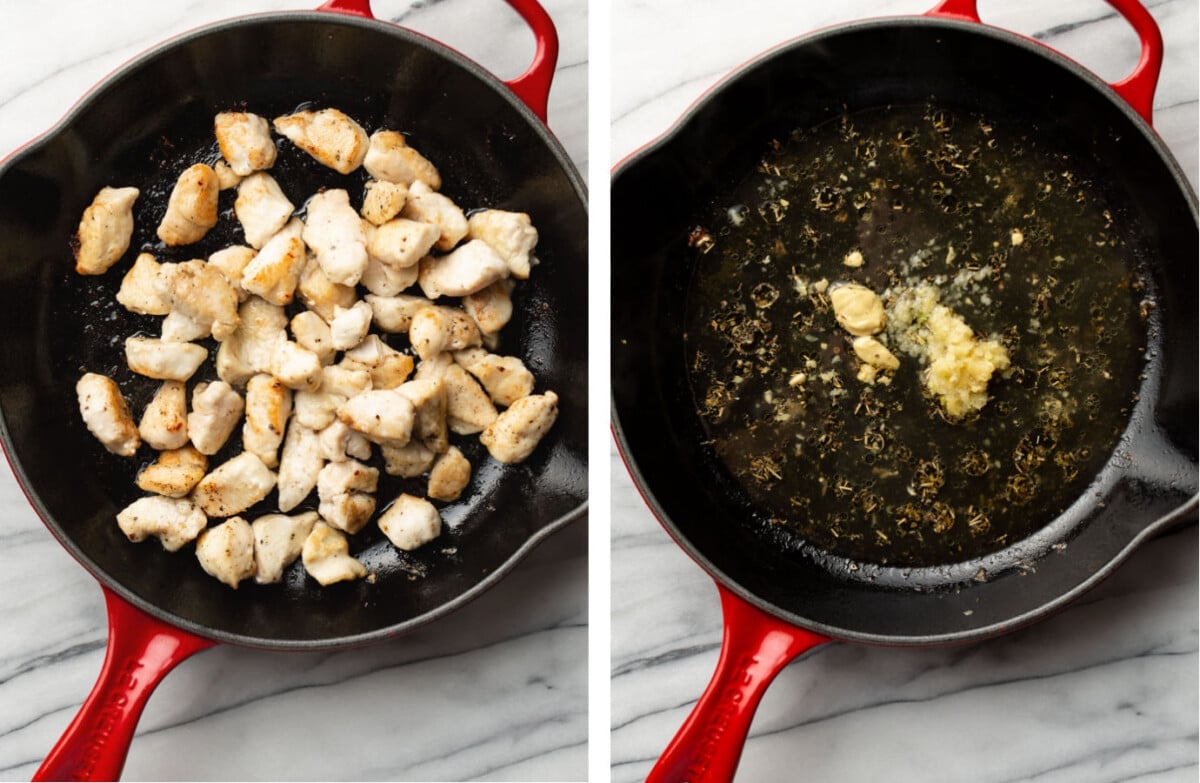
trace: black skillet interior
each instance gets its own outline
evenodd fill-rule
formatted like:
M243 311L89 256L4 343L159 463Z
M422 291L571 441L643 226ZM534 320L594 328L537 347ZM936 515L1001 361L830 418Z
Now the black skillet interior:
M0 359L0 396L6 450L29 497L54 534L101 580L141 607L187 629L222 640L275 648L354 643L389 635L447 612L493 582L539 539L581 513L586 499L586 211L584 189L565 153L540 122L495 77L422 37L387 25L328 14L295 14L234 20L171 42L126 67L73 111L64 124L14 157L0 175L0 267L4 338ZM538 390L553 389L560 395L560 418L537 452L524 464L505 467L491 460L474 437L459 441L476 471L461 501L442 505L443 519L455 528L415 554L398 553L372 526L352 539L352 549L378 578L321 589L296 566L275 587L246 584L233 592L201 572L189 548L172 555L150 542L135 546L124 539L114 521L115 512L140 494L131 483L139 462L153 455L144 449L134 461L106 455L81 424L73 390L81 369L114 374L132 400L135 418L157 385L124 369L122 339L140 330L156 335L158 319L134 316L113 303L112 296L138 249L146 245L168 260L186 260L243 240L231 211L233 190L221 194L222 224L199 244L167 252L153 246L166 195L182 168L214 156L211 121L217 111L241 108L272 118L304 104L340 107L370 131L386 127L400 130L441 169L445 192L466 208L499 207L529 212L539 230L539 265L514 296L515 317L502 334L501 352L521 356L538 379ZM102 278L76 276L68 243L83 209L104 185L143 187L135 209L136 234L127 257ZM297 206L320 186L347 187L357 205L365 174L339 177L285 142L274 174ZM379 509L401 490L423 494L422 480L380 482ZM248 515L273 510L274 493ZM212 460L215 465L234 453L232 445Z
M750 64L703 99L664 139L635 155L615 172L612 190L612 338L613 414L616 433L634 477L659 518L697 561L743 598L792 623L843 638L894 644L919 644L978 638L1030 621L1094 583L1151 530L1195 513L1197 412L1196 197L1160 141L1094 77L1033 43L977 25L913 18L856 24L797 40ZM1100 164L1101 185L1137 230L1129 239L1157 290L1157 311L1150 330L1141 399L1116 453L1082 497L1053 522L1023 542L978 560L922 569L888 569L809 554L764 532L735 480L700 445L705 438L688 388L681 331L689 279L687 232L756 163L768 141L856 110L927 102L1029 128Z

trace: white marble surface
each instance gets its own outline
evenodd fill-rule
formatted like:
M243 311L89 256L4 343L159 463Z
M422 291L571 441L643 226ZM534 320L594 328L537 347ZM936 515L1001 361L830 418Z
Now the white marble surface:
M952 649L902 650L839 644L822 646L785 669L768 691L754 722L738 775L740 781L830 780L861 781L1101 783L1108 781L1197 781L1197 531L1194 525L1149 543L1108 581L1065 612L1029 629L985 643ZM722 624L716 590L701 570L669 540L639 497L615 453L612 460L612 781L641 781L702 692L716 662ZM824 25L871 16L923 12L928 0L845 0L839 3L803 3L785 0L748 3L690 0L652 3L618 0L612 11L613 50L611 156L613 163L662 132L706 89L734 67L780 41ZM1111 79L1121 78L1137 57L1135 37L1101 0L986 0L981 7L985 20L1043 39ZM1167 55L1156 101L1156 126L1195 184L1197 167L1197 3L1193 0L1161 0L1148 4L1163 29Z
M150 700L125 767L125 779L580 780L587 776L587 523L578 523L551 537L497 586L461 611L399 639L360 649L320 654L271 653L221 647L199 654L171 673ZM104 654L105 616L99 586L57 544L26 503L5 462L0 476L0 779L29 779L90 689ZM0 157L49 127L89 88L128 58L172 35L239 14L288 8L311 9L319 0L94 3L81 0L34 3L0 0L0 45L6 66L0 70ZM506 79L522 73L533 51L532 35L500 0L413 2L375 2L376 17L395 20L454 47ZM587 172L587 6L583 0L551 0L545 3L560 31L561 53L549 111L551 127L583 172Z

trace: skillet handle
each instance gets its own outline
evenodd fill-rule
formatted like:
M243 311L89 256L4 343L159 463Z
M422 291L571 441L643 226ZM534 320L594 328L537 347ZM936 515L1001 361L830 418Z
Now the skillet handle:
M1131 74L1123 80L1109 84L1112 89L1148 123L1152 125L1152 107L1163 58L1163 42L1160 29L1147 9L1137 0L1106 0L1109 4L1129 22L1139 37L1141 48L1139 60ZM944 0L925 14L981 23L976 0Z
M35 774L32 780L118 780L138 721L151 693L164 676L181 661L215 643L163 623L129 604L107 588L103 588L108 614L108 642L105 659L96 684L76 716Z
M792 626L756 608L718 584L725 624L721 651L716 670L706 690L646 779L647 783L727 783L733 779L754 714L767 687L782 668L800 653L831 640L826 637Z
M505 0L530 27L534 34L536 47L532 63L523 74L504 83L541 121L547 123L548 98L558 58L559 44L556 28L549 15L537 0ZM374 19L369 0L329 0L317 9Z

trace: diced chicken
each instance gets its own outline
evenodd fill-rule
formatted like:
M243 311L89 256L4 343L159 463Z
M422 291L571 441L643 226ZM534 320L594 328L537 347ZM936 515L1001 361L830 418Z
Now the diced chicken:
M213 170L217 177L218 186L220 191L224 191L236 188L243 178L242 176L235 173L226 161L220 160L213 165Z
M360 214L370 223L377 226L382 225L398 215L402 209L407 198L408 190L406 184L375 180L371 180L366 183L364 200Z
M302 547L302 559L306 572L320 584L326 586L337 582L364 578L367 574L367 569L358 561L349 555L349 545L345 535L322 521L317 521Z
M330 324L330 328L334 349L343 351L350 349L358 345L366 335L369 329L372 318L372 311L370 305L360 301L350 308L335 307L335 315Z
M558 397L553 391L538 395L531 395L516 401L493 422L480 436L480 440L488 449L493 458L503 463L509 464L522 462L528 457L556 420L558 412Z
M437 454L422 443L416 441L412 441L404 446L380 446L385 462L385 472L391 475L407 478L413 478L421 475L430 469Z
M192 496L197 505L210 517L224 518L242 513L266 497L275 485L276 475L255 455L249 452L242 452L206 475L195 488Z
M152 447L159 450L179 449L188 443L186 385L179 381L164 381L144 411L138 429L143 440Z
M446 452L437 458L430 472L427 493L429 498L445 501L457 500L470 481L471 473L471 464L457 447L451 446Z
M415 266L428 253L440 236L440 229L434 225L401 218L397 218L377 227L373 232L368 243L368 251L371 256L396 269L401 269Z
M309 200L303 234L304 241L312 250L322 270L331 282L352 286L358 283L368 263L365 233L362 220L350 205L347 191L340 189L330 189L316 195Z
M421 181L435 191L441 188L441 179L436 167L415 149L408 146L406 138L398 132L383 130L371 135L366 156L363 164L368 173L377 180L402 184L409 186L417 181Z
M322 518L330 525L349 534L356 534L368 523L375 510L376 501L373 495L360 492L348 492L334 495L319 502L318 510Z
M273 166L277 152L269 124L265 118L249 112L221 112L214 117L214 132L222 155L232 171L243 178L255 172L269 169Z
M291 327L296 343L302 348L315 354L323 366L331 363L335 357L336 351L333 345L330 327L322 317L315 312L307 310L292 317Z
M243 271L242 286L248 291L275 305L285 305L291 302L303 270L307 262L307 249L302 239L303 223L297 218L292 218L282 230L272 236Z
M139 195L139 189L131 187L116 188L104 187L97 194L90 205L84 210L76 234L77 245L75 249L76 272L86 275L101 275L113 266L129 248L134 228L132 206Z
M180 448L161 452L155 462L145 467L137 474L136 485L144 491L175 498L185 497L207 473L207 457L190 445Z
M277 347L287 339L286 330L288 318L282 307L270 303L256 296L250 296L239 308L239 327L231 337L220 344L216 359L216 368L219 377L231 385L242 386L254 375L261 372L270 372Z
M372 493L376 491L379 473L377 469L353 460L343 460L327 463L319 473L317 487L319 496L322 500L332 498L337 495L352 492L361 492Z
M347 399L371 389L370 373L359 368L342 365L334 365L322 369L321 391Z
M497 334L511 319L513 308L511 298L513 283L509 278L496 281L478 292L464 297L462 303L463 308L476 323L482 334Z
M404 208L401 213L403 217L437 226L440 231L440 236L434 246L438 250L444 252L451 250L466 236L469 230L468 222L461 208L445 195L436 192L424 183L419 180L410 184L408 197Z
M415 284L419 275L419 266L396 268L389 265L370 255L367 265L359 282L373 295L389 297L398 295Z
M313 391L320 385L322 366L320 360L316 354L303 348L294 342L286 340L277 344L276 349L269 366L270 373L291 389Z
M151 253L140 253L124 277L116 296L117 301L132 312L150 315L165 315L171 311L171 280L176 264L159 264Z
M217 209L219 186L216 174L210 166L201 163L193 165L182 173L169 198L166 212L157 230L158 237L167 244L174 246L190 244L200 240L217 223L218 217Z
M224 340L232 335L240 323L238 294L221 271L208 265L205 261L197 259L175 265L174 273L170 277L171 309L208 328L215 339Z
M414 410L414 420L411 439L422 443L435 453L443 453L449 448L448 433L447 396L443 382L439 379L426 379L409 381L397 387L396 391L405 397L412 403Z
M254 552L255 537L251 525L242 517L233 517L220 524L205 530L199 535L196 545L196 555L205 572L232 588L236 589L241 581L254 575L256 567Z
M247 382L245 420L243 427L243 443L245 450L255 453L270 469L278 466L278 452L292 408L292 391L279 380L268 374L257 374Z
M283 192L278 183L270 174L259 172L246 177L238 186L237 198L234 203L234 211L242 226L247 243L253 248L260 249L287 224L296 209Z
M154 379L184 381L191 377L207 357L208 353L204 347L190 343L168 342L154 338L130 337L125 340L125 352L128 365L134 372Z
M468 220L468 238L485 241L506 263L513 277L524 280L529 277L531 265L537 262L531 257L538 240L538 233L528 214L490 209L473 213Z
M251 525L254 535L255 581L261 585L281 582L283 570L300 556L304 543L319 518L317 512L311 511L292 516L281 514L270 514L255 519Z
M430 300L419 296L411 295L381 296L368 293L364 298L372 308L374 325L382 331L392 333L407 333L411 327L412 319L418 311L433 304Z
M509 268L502 258L486 244L479 240L471 240L452 252L440 257L427 256L420 263L418 282L425 295L432 300L443 296L466 296L481 291L509 274Z
M278 505L280 510L286 512L291 510L301 503L316 486L318 476L323 464L317 432L301 424L294 418L288 427L287 434L281 453L278 477Z
M138 428L134 424L128 407L115 381L104 375L86 372L77 383L76 388L81 416L88 429L110 453L128 457L132 456L137 452L141 441Z
M319 432L319 441L322 457L329 462L338 462L354 459L362 461L370 459L371 453L371 444L362 434L355 431L341 421L334 421Z
M192 501L185 499L176 499L158 495L138 499L117 514L117 521L120 528L130 541L137 543L150 536L158 538L164 550L175 552L197 537L207 524L207 518Z
M414 365L413 358L392 348L376 335L367 336L355 347L345 352L342 365L365 369L370 373L372 389L393 389L404 383L412 372Z
M481 431L494 422L498 414L486 392L468 372L454 362L450 354L440 354L419 364L415 376L416 380L440 380L445 388L447 403L447 425L452 432L462 435L473 434Z
M192 410L188 415L187 422L188 433L193 445L203 454L211 456L220 451L240 420L244 409L244 400L230 385L222 380L206 384L198 384L193 391Z
M334 318L334 307L339 306L349 309L355 302L357 297L355 287L333 283L325 274L315 257L310 254L300 278L298 286L298 291L301 300L308 309L316 313L328 323Z
M320 387L317 391L298 391L295 396L295 416L303 425L316 430L322 430L335 421L337 409L350 398L372 388L369 371L335 365L323 368Z
M440 515L435 507L425 499L402 493L379 518L378 525L386 537L399 549L406 551L414 550L438 537L442 527Z
M409 338L414 350L421 359L427 359L447 351L456 351L480 345L481 339L478 328L473 320L464 312L455 308L435 306L420 310L413 317L409 332Z
M208 264L223 274L237 294L240 301L245 301L249 294L243 286L242 282L244 271L258 253L252 248L240 245L235 245L216 252L209 256Z
M479 348L473 348L453 353L457 363L478 379L494 403L501 406L509 406L518 399L532 394L535 382L534 376L517 357L495 355Z
M343 174L349 174L361 165L367 153L369 141L368 136L361 126L340 110L330 108L317 111L303 111L290 115L274 118L274 129L322 164Z
M382 444L403 445L410 440L415 413L413 405L406 397L394 390L371 390L349 399L338 408L337 414L339 419L374 442Z
M180 311L172 311L162 320L160 338L166 342L178 342L183 343L196 341L211 336L211 324L198 321Z

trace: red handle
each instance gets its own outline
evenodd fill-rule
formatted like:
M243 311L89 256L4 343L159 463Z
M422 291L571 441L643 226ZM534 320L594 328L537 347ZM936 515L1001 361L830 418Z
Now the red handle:
M724 632L721 652L715 673L704 693L647 778L647 783L725 783L733 779L754 714L769 684L784 666L802 652L830 640L826 637L793 626L765 613L718 584L724 616Z
M1148 123L1152 125L1152 106L1163 58L1163 43L1160 30L1149 11L1137 0L1107 0L1131 25L1139 37L1141 48L1139 60L1131 74L1123 80L1110 84L1111 88ZM943 0L926 14L981 23L976 0Z
M108 617L108 642L105 659L96 684L76 716L35 774L33 780L118 780L137 724L150 694L168 672L192 654L212 646L214 642L190 634L151 617L104 588Z
M513 79L505 82L506 86L546 124L548 100L558 57L559 43L556 28L549 15L537 0L505 0L530 26L535 37L536 47L532 63L524 73ZM329 0L317 10L343 13L373 19L369 0Z

